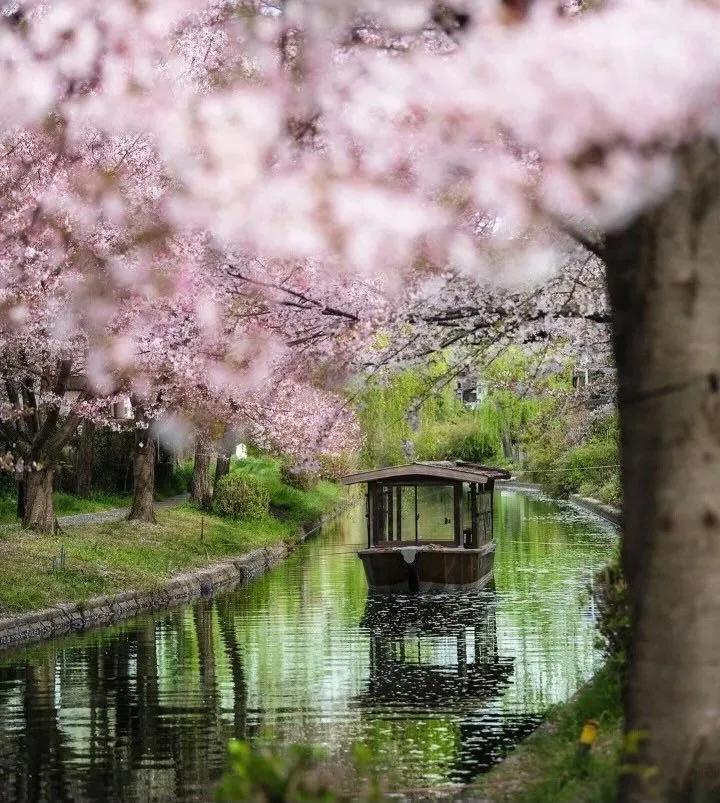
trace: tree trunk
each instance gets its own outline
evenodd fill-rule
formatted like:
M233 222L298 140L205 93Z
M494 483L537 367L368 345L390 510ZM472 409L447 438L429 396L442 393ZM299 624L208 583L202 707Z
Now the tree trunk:
M23 482L24 490L24 505L23 526L44 533L53 533L55 519L52 494L54 472L51 467L38 470L25 470Z
M138 430L136 438L134 457L134 471L133 475L134 483L132 504L128 519L144 522L155 523L154 501L155 479L156 442L149 429Z
M213 494L217 493L218 484L220 480L229 473L231 458L231 451L236 440L235 433L227 433L220 442L217 449L217 457L215 474L214 479Z
M194 462L192 480L192 488L190 497L192 501L204 508L209 508L212 493L210 474L210 465L212 453L211 443L206 433L201 433L196 436Z
M219 452L217 457L215 474L214 477L213 494L217 493L218 485L220 480L229 473L230 463L230 455L221 453Z
M94 441L96 426L94 422L86 419L83 423L76 458L76 494L81 497L88 497L92 490L92 473L94 454Z
M24 519L25 513L25 482L21 473L16 483L17 495L17 501L16 514L19 519Z
M620 796L623 801L720 801L720 159L715 147L702 143L682 155L677 189L662 205L607 241L608 286L613 309L615 354L618 373L624 496L623 564L629 587L633 636L625 704L628 745L639 744L625 756L634 770L622 778Z

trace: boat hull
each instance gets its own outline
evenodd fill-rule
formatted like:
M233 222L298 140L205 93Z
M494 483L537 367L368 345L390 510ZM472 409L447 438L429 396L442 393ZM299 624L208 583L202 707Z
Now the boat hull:
M453 547L441 547L385 546L361 550L358 555L363 564L369 588L374 591L390 593L425 592L442 592L483 588L492 579L495 544L491 542L478 549L469 549Z

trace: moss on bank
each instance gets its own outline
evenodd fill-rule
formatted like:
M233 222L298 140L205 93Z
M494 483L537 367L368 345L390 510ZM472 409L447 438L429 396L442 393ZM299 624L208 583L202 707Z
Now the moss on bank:
M558 706L551 711L544 726L524 742L503 762L464 790L458 799L486 799L495 803L609 803L616 799L615 789L618 771L618 756L621 744L622 716L619 685L615 673L606 667L568 703ZM578 741L582 727L587 720L595 720L599 726L598 737L589 755L581 758L578 753Z
M157 509L157 524L152 525L126 521L88 524L64 528L61 533L51 536L28 532L16 527L0 532L0 613L15 613L42 608L61 602L81 602L90 597L128 589L143 590L158 586L169 577L185 569L196 568L226 557L238 555L284 540L297 539L300 524L316 519L339 502L341 490L326 482L321 489L297 493L302 495L303 503L286 506L282 519L271 515L252 520L234 520L203 512L187 504L171 509ZM57 567L62 548L64 555L64 568Z

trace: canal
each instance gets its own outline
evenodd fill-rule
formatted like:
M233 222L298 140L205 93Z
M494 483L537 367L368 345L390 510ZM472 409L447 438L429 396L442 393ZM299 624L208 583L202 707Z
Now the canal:
M0 800L207 800L224 767L227 739L237 735L257 741L306 742L324 746L340 765L350 760L355 744L365 744L395 787L402 788L467 781L496 762L538 723L549 706L568 699L601 664L595 641L593 604L587 589L615 547L615 528L565 504L504 490L496 495L496 589L457 595L368 598L361 565L354 552L366 539L362 509L354 508L267 575L248 586L210 600L49 643L0 654Z

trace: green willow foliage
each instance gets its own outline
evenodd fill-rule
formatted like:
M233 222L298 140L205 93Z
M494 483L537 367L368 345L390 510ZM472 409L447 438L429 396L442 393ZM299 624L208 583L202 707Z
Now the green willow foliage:
M415 433L413 422L415 415L422 420L436 423L454 420L460 412L462 406L456 399L451 387L446 387L434 392L435 383L440 382L448 367L444 362L438 361L423 369L410 369L384 376L369 383L359 398L358 413L364 436L360 459L361 465L365 467L400 464L407 461L407 443L414 441Z
M367 467L407 462L410 453L420 460L462 459L475 462L490 462L510 464L515 457L516 447L521 446L527 425L549 408L553 401L534 392L518 393L514 388L525 383L530 386L532 376L530 359L518 349L508 351L484 369L480 378L485 393L473 409L464 405L457 396L447 362L439 358L425 368L413 368L385 376L369 384L360 398L359 415L364 434L361 464ZM567 380L565 376L561 381L555 378L541 382L543 388Z
M541 483L547 492L557 497L579 492L615 504L621 502L617 416L614 412L598 417L590 425L591 412L575 400L570 367L557 365L551 370L539 371L535 359L517 347L490 361L479 377L482 394L474 409L464 405L456 394L448 363L441 356L423 368L412 368L386 375L369 383L359 399L358 411L364 434L364 443L360 459L363 467L398 464L410 459L429 460L459 459L503 465L521 473L524 479Z

